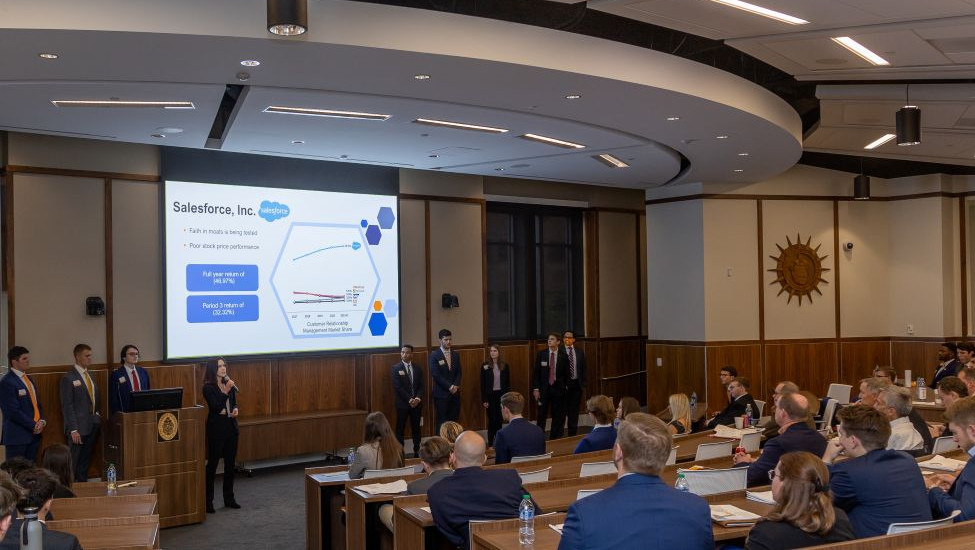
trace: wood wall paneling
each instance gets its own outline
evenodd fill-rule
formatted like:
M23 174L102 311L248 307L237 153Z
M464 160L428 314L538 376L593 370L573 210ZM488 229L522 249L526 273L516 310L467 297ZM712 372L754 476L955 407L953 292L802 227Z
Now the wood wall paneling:
M934 367L938 364L937 357L937 351L942 343L937 341L892 341L891 346L891 364L901 377L905 369L911 369L913 377L922 376L927 378L934 374Z
M355 356L337 356L279 359L277 376L272 380L274 395L274 409L271 413L276 415L302 413L339 409L355 409Z
M767 401L770 393L769 386L765 385L761 357L761 346L756 343L746 345L732 345L708 346L706 352L707 366L705 374L706 393L698 392L699 400L707 402L711 411L721 410L727 403L727 392L720 382L720 370L727 366L733 366L737 371L739 376L748 377L750 385L750 394L756 399Z
M765 366L764 387L769 387L783 380L793 381L802 389L811 391L818 396L824 396L830 383L839 380L838 346L837 342L816 342L814 343L794 343L768 344L765 348Z
M613 397L615 404L620 396L633 396L643 403L646 395L646 376L635 374L644 372L645 340L636 337L627 339L599 340L598 346L590 344L589 348L599 349L595 363L587 354L587 363L589 370L587 384L590 389L596 384L595 388L589 395L596 393ZM580 403L581 410L585 410L585 403Z
M458 349L462 367L462 374L460 394L461 405L460 424L466 429L478 430L486 428L486 412L482 404L482 400L480 384L480 368L485 359L486 349L480 347L471 349Z
M659 411L667 407L667 399L670 393L682 392L688 395L696 391L700 397L705 391L705 363L706 359L704 346L682 345L647 344L646 356L647 372L647 406L650 411ZM662 366L656 366L657 357L661 359Z
M891 343L887 341L859 341L855 342L840 342L840 374L838 382L853 386L854 392L858 391L859 381L872 375L874 367L878 365L891 365Z
M271 360L249 360L247 361L234 361L228 364L228 376L233 379L239 390L237 398L240 412L240 419L270 416L272 412L271 405ZM202 404L204 400L202 393L202 380L205 373L205 364L201 364L196 376L196 386L200 387L199 399Z

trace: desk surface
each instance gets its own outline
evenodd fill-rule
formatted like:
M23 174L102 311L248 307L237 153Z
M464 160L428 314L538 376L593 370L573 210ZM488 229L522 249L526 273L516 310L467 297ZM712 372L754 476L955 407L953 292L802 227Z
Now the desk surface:
M77 497L94 497L107 496L107 482L76 482L70 487ZM134 495L140 495L156 493L156 483L155 479L145 479L131 480L137 482L137 485L120 488L116 491L119 496Z
M56 499L52 502L51 512L53 517L60 520L109 518L129 516L139 516L157 514L158 498L155 494L139 495L87 497Z
M159 515L118 518L70 520L47 521L48 528L70 533L77 536L82 547L86 550L127 550L142 549L151 550L160 547L159 532Z

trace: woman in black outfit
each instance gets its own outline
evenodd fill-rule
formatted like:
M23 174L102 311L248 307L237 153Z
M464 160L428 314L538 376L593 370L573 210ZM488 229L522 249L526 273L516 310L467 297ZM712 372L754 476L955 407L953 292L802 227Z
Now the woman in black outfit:
M496 433L502 428L502 418L500 400L502 395L510 391L510 374L509 367L500 357L500 351L497 345L490 345L489 350L489 359L481 365L481 393L483 406L487 409L488 425L488 445L493 446Z
M224 461L223 488L224 507L238 509L242 507L236 502L234 494L234 473L239 434L238 423L237 389L233 380L228 377L226 362L222 358L207 362L204 378L203 394L208 407L206 434L208 455L206 467L206 513L214 513L213 501L214 495L214 480L218 462L222 457Z

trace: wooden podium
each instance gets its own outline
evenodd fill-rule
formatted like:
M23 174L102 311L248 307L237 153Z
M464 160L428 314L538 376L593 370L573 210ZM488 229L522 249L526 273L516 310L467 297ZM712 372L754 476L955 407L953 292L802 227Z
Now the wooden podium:
M205 429L206 409L200 406L177 409L113 414L106 431L105 461L116 464L119 481L151 477L156 480L156 490L158 495L160 524L163 528L203 522L205 518Z

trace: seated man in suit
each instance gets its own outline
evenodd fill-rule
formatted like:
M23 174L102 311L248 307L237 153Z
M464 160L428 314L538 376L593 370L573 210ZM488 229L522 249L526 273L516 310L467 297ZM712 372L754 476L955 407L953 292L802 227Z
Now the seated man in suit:
M758 409L753 397L748 393L750 384L747 377L739 377L731 381L728 385L731 401L726 408L717 414L706 423L707 428L712 429L719 425L735 425L735 418L740 417L745 414L748 405L750 405L754 415L757 415Z
M574 451L575 454L611 449L616 442L617 432L612 423L615 411L611 399L604 395L596 395L587 400L586 406L588 413L594 422L594 426L591 432L580 441Z
M925 483L915 460L903 452L885 449L890 433L890 424L885 416L875 409L865 405L850 405L838 411L837 437L828 443L823 460L829 466L831 487L835 506L844 510L850 519L857 537L862 538L884 535L891 523L928 521L932 518L930 508L924 496ZM850 459L833 463L840 454Z
M931 381L931 387L937 389L941 381L948 376L955 376L963 366L957 358L957 345L953 342L944 342L939 348L937 353L939 364Z
M495 440L495 464L501 464L510 463L512 457L541 455L546 452L546 438L545 433L541 428L521 417L525 403L524 397L519 392L508 392L501 397L501 403L502 417L508 424L497 433Z
M673 441L664 423L656 417L643 413L630 413L621 424L613 452L618 471L618 479L613 486L572 504L566 517L559 550L640 548L644 550L712 550L714 546L709 507L705 500L696 495L677 491L659 478L669 456Z
M454 472L450 467L449 462L452 446L445 438L434 436L421 441L418 451L423 469L427 476L409 483L405 494L410 495L426 494L431 486L445 477L450 475ZM390 531L394 532L393 518L394 508L392 504L383 504L379 509L378 514L381 521Z
M17 504L19 515L18 519L13 520L7 533L0 544L0 550L19 550L21 546L20 528L24 520L23 515L27 510L32 508L37 509L37 517L44 518L48 516L57 484L57 480L54 475L47 471L39 468L35 468L18 473L15 482L23 488L23 492ZM81 546L76 536L68 533L50 530L42 522L43 536L43 549L48 550L81 550Z
M109 397L110 415L116 412L128 412L130 408L131 392L143 391L151 389L149 375L144 368L137 366L140 356L140 352L136 346L128 344L122 347L120 354L121 365L109 375Z
M821 457L826 447L826 441L821 434L808 426L805 422L808 415L808 399L800 393L784 393L780 398L775 414L777 423L781 426L779 435L767 443L759 457L755 460L748 453L740 452L733 457L736 466L748 466L747 481L748 486L768 485L768 471L774 469L782 454L799 451L806 451Z
M891 435L887 443L887 449L900 450L921 454L925 454L925 440L908 417L912 409L910 389L892 385L887 385L878 393L874 407L888 418L891 426ZM928 431L925 424L924 431Z
M928 480L929 491L928 497L932 510L937 517L947 517L953 510L961 510L961 514L956 518L955 522L975 519L975 460L971 460L975 455L975 397L967 397L957 401L949 406L945 414L954 437L970 457L958 477L948 474L937 474Z
M969 395L966 385L957 376L945 376L941 381L937 390L938 394L941 398L946 409L954 402ZM932 426L930 427L932 437L943 437L952 435L951 431L946 422L944 425Z
M454 474L443 478L428 489L428 500L434 522L438 529L451 544L467 549L469 545L469 520L516 518L524 492L518 472L513 469L502 469L486 470L481 468L486 459L486 442L477 432L465 431L456 439L450 461L455 469ZM540 510L536 504L536 514Z

